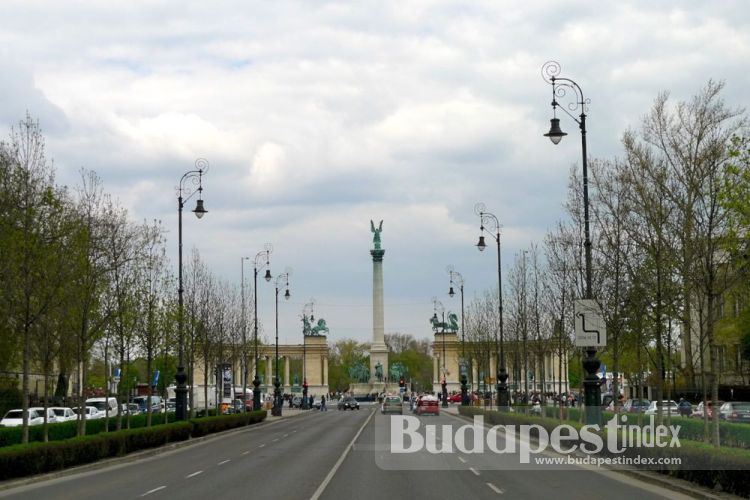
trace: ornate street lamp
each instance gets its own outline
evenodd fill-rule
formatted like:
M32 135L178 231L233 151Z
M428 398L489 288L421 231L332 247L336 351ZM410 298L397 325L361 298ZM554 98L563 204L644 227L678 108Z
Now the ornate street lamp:
M176 384L175 394L176 398L176 421L187 420L187 394L188 390L186 385L187 377L184 364L184 317L182 251L182 214L184 203L188 200L197 192L199 197L193 212L199 220L208 212L204 207L202 196L202 176L208 172L209 164L206 159L200 158L195 161L195 169L187 172L182 176L177 187L178 199L178 321L179 355L177 371L175 376ZM188 179L193 186L198 186L195 190L189 185L185 185ZM182 199L184 193L187 197Z
M276 316L275 327L275 369L274 392L274 401L272 411L273 416L282 416L283 400L280 388L279 365L279 346L278 342L279 326L278 320L279 316L278 312L279 294L280 286L287 287L284 296L287 301L290 297L289 286L289 277L292 269L287 268L284 273L277 276L275 280L275 312Z
M247 361L247 324L245 292L244 267L244 261L249 259L249 257L241 257L241 287L242 331L242 378L243 390L242 394L243 406L243 412L247 411L247 400L246 396L248 372Z
M255 255L254 262L254 343L255 351L254 355L255 361L255 365L253 385L254 386L253 397L253 410L257 411L261 409L260 390L259 366L258 345L258 318L257 295L257 279L259 271L265 267L266 271L264 278L268 283L272 278L270 271L270 255L273 251L273 245L268 243L264 245L264 250Z
M561 130L556 113L558 107L575 121L579 126L581 133L584 210L584 241L586 272L586 282L585 299L592 299L592 245L590 237L590 227L587 164L586 123L586 108L590 101L586 99L579 85L571 79L559 77L561 69L559 63L553 61L549 61L542 66L542 78L552 86L552 102L553 116L550 129L544 136L549 137L553 144L558 144L563 137L567 134ZM602 423L601 401L601 391L599 379L596 374L601 364L597 358L595 346L589 346L586 350L587 356L582 363L586 374L584 380L584 402L586 410L586 423L590 425ZM568 90L572 91L574 99L567 107L572 111L580 109L580 114L577 118L567 110L565 106L560 106L556 98L565 98Z
M450 280L450 286L448 294L452 299L455 296L454 285L459 287L461 299L461 332L462 358L460 363L461 403L463 406L470 405L469 400L467 386L468 379L466 371L467 369L467 363L465 349L464 305L464 281L463 277L459 272L455 271L452 265L448 265L446 270L449 274Z
M497 246L498 297L499 331L499 355L496 381L497 399L497 403L500 411L506 411L510 405L507 383L508 376L505 365L504 348L503 315L503 303L501 269L501 249L500 230L501 226L498 219L494 214L487 212L484 203L477 203L474 208L475 212L480 218L480 235L477 247L482 252L486 247L484 235L485 230L495 239ZM496 329L495 340L495 346L496 356L498 353L498 337ZM494 235L489 231L495 231Z

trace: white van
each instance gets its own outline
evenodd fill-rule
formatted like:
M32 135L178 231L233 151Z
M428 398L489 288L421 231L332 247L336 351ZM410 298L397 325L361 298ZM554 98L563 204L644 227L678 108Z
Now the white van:
M115 397L111 397L107 398L90 398L85 401L85 406L92 406L96 408L101 415L101 418L104 418L106 414L106 406L109 405L109 417L113 417L118 415L118 406L117 401Z

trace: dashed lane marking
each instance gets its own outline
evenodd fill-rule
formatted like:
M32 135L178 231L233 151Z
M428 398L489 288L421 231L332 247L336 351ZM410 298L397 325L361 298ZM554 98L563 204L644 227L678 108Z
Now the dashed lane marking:
M250 453L249 449L248 451L243 452L242 455L246 455Z
M257 447L261 448L265 446L265 445L266 444L262 444Z
M468 469L470 470L477 476L481 475L480 474L475 468L472 467Z
M158 487L148 491L141 495L140 496L140 497L144 497L151 494L166 488L166 486L164 485Z
M272 440L272 442L276 442L280 439L278 438L276 438Z
M217 465L220 466L232 460L230 459L228 459L218 463Z
M187 478L191 478L196 476L204 472L201 470L185 476Z
M459 456L458 459L460 461L463 463L467 463L467 462L464 458Z
M488 482L488 483L485 484L496 493L499 494L503 494L504 492L504 491L493 484Z

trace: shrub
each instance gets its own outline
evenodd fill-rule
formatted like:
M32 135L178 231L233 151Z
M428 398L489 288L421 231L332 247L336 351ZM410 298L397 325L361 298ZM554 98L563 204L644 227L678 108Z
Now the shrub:
M732 448L717 448L702 442L691 440L690 435L699 435L701 440L703 435L703 424L700 420L700 434L695 424L697 422L686 418L672 417L672 425L686 425L687 433L683 435L683 429L680 430L680 448L629 447L622 453L615 456L650 458L671 457L680 458L685 466L679 465L663 466L655 469L652 465L649 469L711 488L720 486L723 491L742 496L750 496L750 476L747 472L750 467L750 452L744 449ZM493 411L470 407L459 407L459 413L466 416L483 415L486 422L496 425L538 424L550 432L560 424L559 418L533 417L522 414ZM741 424L721 423L727 426L727 433L735 432L737 436L744 436L747 428ZM574 420L564 422L580 429L581 424ZM637 413L628 420L628 424L636 422ZM604 456L610 455L606 448L599 455Z
M135 451L156 447L172 442L183 441L189 438L193 426L188 421L147 428L133 429L95 435L78 437L62 441L11 446L0 451L0 480L58 470L67 467L94 462L104 458L126 454Z
M190 420L193 425L192 437L198 437L234 428L248 425L259 422L265 419L267 415L266 410L260 410L251 412L237 414L198 418Z

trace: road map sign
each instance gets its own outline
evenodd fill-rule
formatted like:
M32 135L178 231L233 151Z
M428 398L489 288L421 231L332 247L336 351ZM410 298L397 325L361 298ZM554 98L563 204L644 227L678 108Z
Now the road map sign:
M589 299L575 300L574 306L575 324L575 345L581 347L597 346L596 347L606 346L606 326L599 306L595 300Z

